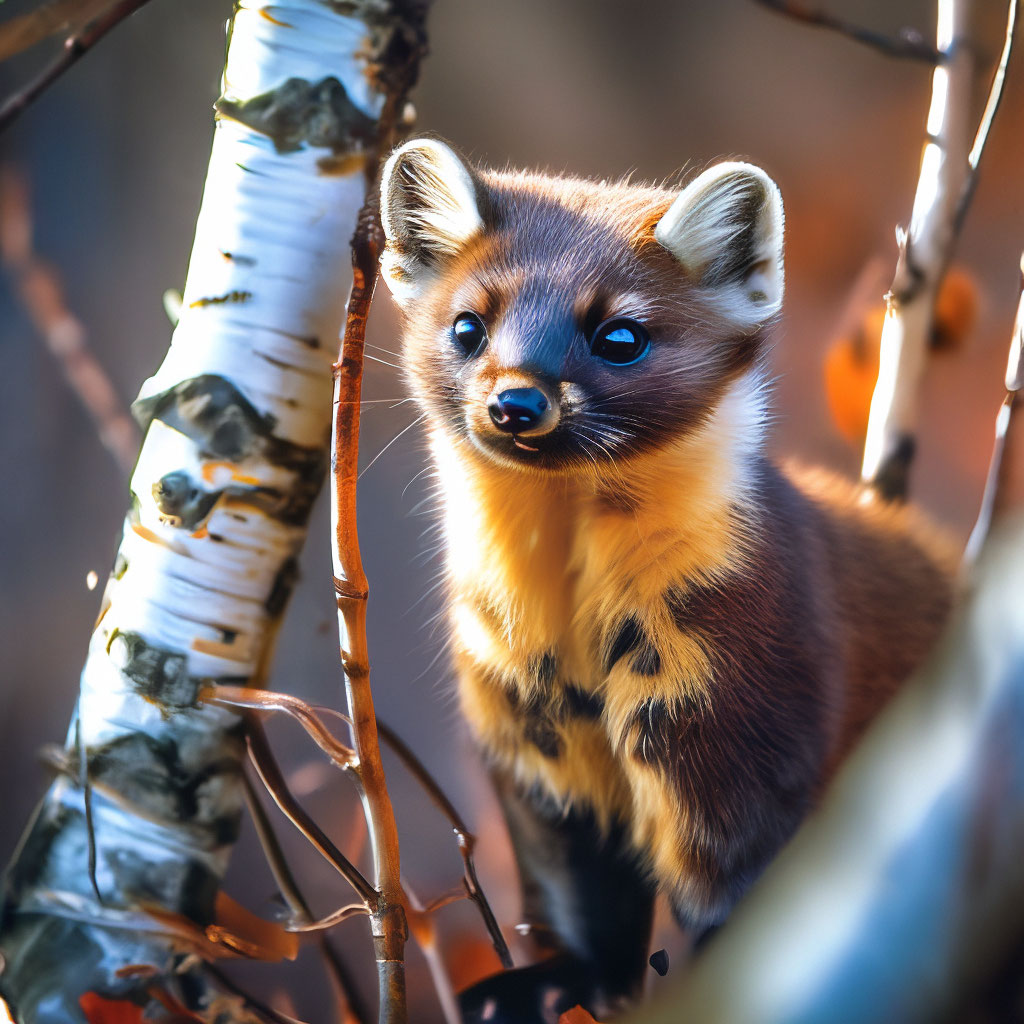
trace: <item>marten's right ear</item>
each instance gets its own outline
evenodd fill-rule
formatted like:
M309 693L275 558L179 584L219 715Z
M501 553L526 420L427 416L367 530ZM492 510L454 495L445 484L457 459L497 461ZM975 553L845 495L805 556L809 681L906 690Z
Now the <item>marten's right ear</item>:
M403 304L419 296L445 261L457 253L483 226L476 196L476 187L472 173L449 146L437 140L423 138L406 142L391 155L384 167L381 185L381 218L387 242L381 261L383 275L396 299Z

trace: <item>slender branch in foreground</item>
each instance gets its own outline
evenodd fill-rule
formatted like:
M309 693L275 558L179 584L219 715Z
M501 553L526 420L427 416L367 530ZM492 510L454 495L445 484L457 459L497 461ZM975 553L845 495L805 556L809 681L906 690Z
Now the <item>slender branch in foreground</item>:
M897 38L893 38L855 24L820 9L807 6L794 0L754 0L761 6L809 25L834 31L891 57L918 60L935 66L943 60L942 52L926 43L916 30L904 29Z
M967 179L975 47L969 44L969 0L938 0L937 45L944 58L933 70L931 102L926 125L926 139L909 228L897 230L898 259L892 284L886 296L887 309L880 341L880 371L872 399L860 478L885 500L903 500L907 495L909 473L915 452L919 389L928 355L936 297L956 239L956 211Z
M353 887L369 907L375 905L378 897L377 891L355 866L348 860L291 795L264 733L258 722L250 721L246 737L250 759L262 782L282 812L321 854Z
M35 79L5 102L0 109L0 133L4 130L41 95L84 55L96 46L98 42L125 19L146 4L149 0L119 0L85 26L82 30L65 40L63 53L54 61Z
M378 898L371 917L379 986L379 1024L406 1024L408 1017L405 982L404 949L408 931L405 909L408 901L402 886L398 834L382 763L372 694L366 624L368 585L360 554L357 517L358 449L366 322L377 277L382 235L379 219L379 200L376 188L370 187L351 242L353 275L339 359L334 368L334 408L331 499L333 576L337 598L340 655L357 764L354 770L358 780L371 842ZM424 4L414 1L395 5L395 15L404 17L407 33L402 47L392 55L381 75L387 88L376 138L376 162L369 165L375 182L380 155L388 152L407 125L403 117L407 94L417 78L420 58L425 51Z
M296 920L306 924L314 919L309 905L300 889L277 837L276 832L248 774L243 773L243 783L247 806L262 848L278 889ZM349 1024L368 1024L370 1015L347 968L325 935L317 935L317 945L332 979L339 1004L339 1019Z
M507 968L513 966L510 952L477 877L473 855L476 839L450 799L415 753L390 726L378 719L377 726L379 739L390 748L452 826L464 867L463 888L458 891L459 898L470 898L477 906L502 965ZM336 767L349 772L355 763L354 752L333 737L318 716L322 714L334 716L351 726L351 718L336 709L312 705L292 695L253 688L222 686L201 689L198 698L201 702L236 709L254 710L258 713L283 713L296 720ZM427 908L429 913L452 901L445 897L440 903L436 901ZM288 899L288 894L283 887L282 892Z
M129 415L101 364L90 350L83 325L67 308L60 282L54 270L39 259L33 249L33 227L29 189L25 176L11 166L0 167L0 260L12 281L13 289L53 357L58 361L66 380L94 421L101 441L114 458L125 477L129 476L137 456L141 437L138 427Z
M479 883L473 855L477 838L469 829L453 804L409 746L385 723L378 721L378 730L382 739L395 753L409 772L429 795L432 801L450 823L456 838L464 867L464 882L467 895L477 906L503 967L510 968L514 966L509 949L488 901Z
M995 440L979 514L967 544L964 556L965 564L974 565L985 543L994 517L1000 509L1001 500L1006 489L1008 470L1014 459L1006 459L1009 435L1014 413L1021 404L1021 394L1024 389L1024 253L1021 260L1022 288L1011 339L1010 351L1005 379L1006 395L1000 407L996 421Z

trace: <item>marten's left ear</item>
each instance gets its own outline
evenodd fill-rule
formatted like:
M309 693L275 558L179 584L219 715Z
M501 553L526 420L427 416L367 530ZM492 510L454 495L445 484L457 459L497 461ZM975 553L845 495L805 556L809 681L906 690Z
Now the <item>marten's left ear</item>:
M784 288L783 259L783 205L778 187L764 171L753 165L736 161L714 165L687 185L658 223L654 233L656 240L676 257L697 285L709 293L732 322L752 328L772 317L781 307Z
M417 297L446 261L456 254L483 226L477 199L476 185L472 172L446 143L434 139L422 138L407 142L395 151L384 166L381 185L381 218L387 242L381 262L383 275L396 299L402 303Z

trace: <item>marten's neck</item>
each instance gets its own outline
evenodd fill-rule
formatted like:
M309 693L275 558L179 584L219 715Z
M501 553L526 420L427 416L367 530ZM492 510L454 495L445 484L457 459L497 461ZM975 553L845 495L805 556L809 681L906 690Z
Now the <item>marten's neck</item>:
M743 541L750 531L752 471L761 451L765 424L761 379L751 374L736 381L701 428L660 450L574 476L547 476L516 472L488 462L466 439L453 440L438 429L431 440L442 489L450 576L456 598L484 610L494 626L525 655L560 645L573 622L600 624L631 602L643 604L661 595L667 585L683 579L711 579L743 560Z

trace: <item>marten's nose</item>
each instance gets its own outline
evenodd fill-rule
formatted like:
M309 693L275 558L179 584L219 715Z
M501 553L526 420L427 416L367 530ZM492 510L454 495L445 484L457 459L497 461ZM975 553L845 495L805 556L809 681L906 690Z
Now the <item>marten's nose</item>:
M550 429L548 422L552 417L548 416L550 405L548 398L538 388L515 388L492 394L488 400L487 407L493 424L501 431L513 434L527 433Z

